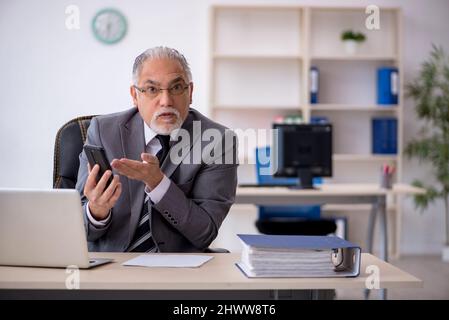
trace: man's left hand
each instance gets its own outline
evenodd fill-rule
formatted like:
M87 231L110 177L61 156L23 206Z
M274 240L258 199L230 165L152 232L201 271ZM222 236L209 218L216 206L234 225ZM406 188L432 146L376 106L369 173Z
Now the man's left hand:
M112 166L119 174L124 175L131 179L139 180L145 183L147 187L151 190L155 188L159 184L163 178L163 174L159 166L159 162L158 158L150 154L146 153L142 153L141 157L143 161L142 162L134 160L123 158L119 160L118 159L114 159L111 164Z

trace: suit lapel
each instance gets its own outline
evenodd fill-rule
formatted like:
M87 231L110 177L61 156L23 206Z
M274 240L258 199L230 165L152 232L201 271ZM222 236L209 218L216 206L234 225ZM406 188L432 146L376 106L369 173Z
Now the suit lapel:
M143 121L139 113L137 111L128 121L120 125L120 134L123 153L126 158L136 160L141 160L140 154L145 150L145 141L144 136ZM128 179L131 217L130 218L128 243L130 243L138 222L144 201L144 187L142 182L137 180Z

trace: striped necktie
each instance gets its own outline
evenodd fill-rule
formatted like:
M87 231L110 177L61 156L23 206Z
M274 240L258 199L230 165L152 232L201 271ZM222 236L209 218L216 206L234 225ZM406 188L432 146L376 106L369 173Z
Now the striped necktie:
M141 213L137 228L131 244L126 251L131 252L158 252L158 248L155 243L152 234L150 227L151 217L151 213L158 212L156 208L153 207L151 201L147 195L145 195L145 201ZM157 138L161 144L162 147L155 156L159 159L160 166L161 165L168 153L169 147L169 142L170 136L157 135L155 138Z

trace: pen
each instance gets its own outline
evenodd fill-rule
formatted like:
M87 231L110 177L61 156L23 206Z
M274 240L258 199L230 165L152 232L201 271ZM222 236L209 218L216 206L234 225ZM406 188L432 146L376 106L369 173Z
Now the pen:
M391 165L389 174L392 175L393 175L394 171L395 171L395 167L393 165L392 167Z

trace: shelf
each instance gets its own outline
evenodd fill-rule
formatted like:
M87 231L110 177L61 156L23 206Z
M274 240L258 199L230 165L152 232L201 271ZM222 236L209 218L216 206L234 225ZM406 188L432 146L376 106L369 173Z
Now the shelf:
M401 154L379 155L371 154L372 117L392 117L398 120L398 150L402 150L402 105L377 105L376 76L378 68L385 65L394 66L402 70L400 10L396 8L382 8L382 30L364 30L366 39L355 54L347 54L341 39L341 32L348 29L360 29L367 17L362 7L330 7L296 6L287 7L267 6L235 6L219 5L213 6L210 53L211 73L211 107L213 119L232 128L243 129L270 129L277 116L298 115L307 120L314 116L326 116L334 124L334 149L333 162L336 167L335 181L345 181L346 177L359 181L378 180L378 171L376 167L389 162L400 168ZM320 104L309 104L310 74L307 68L315 64L319 69ZM250 150L244 159L244 163L255 162L254 150ZM403 93L403 84L400 80L398 90Z
M214 53L213 58L219 60L243 60L247 59L266 60L298 60L302 59L302 56L298 54L273 54L267 53L265 54L215 54Z
M260 110L279 111L277 110L283 111L288 110L301 112L302 111L302 107L293 105L289 106L287 105L281 106L265 105L217 105L212 108L215 110L241 110L245 111L254 110Z
M218 4L213 6L217 10L255 10L260 11L267 10L271 11L275 10L279 11L279 10L283 11L288 10L289 12L293 10L301 10L301 8L296 5L282 4L278 5L262 4L230 4L232 5L224 4Z
M309 109L313 112L314 111L358 111L379 112L397 112L398 108L398 105L358 105L336 104L311 104Z
M362 154L333 154L333 161L344 162L394 162L398 160L398 155L384 155ZM253 152L245 157L242 156L244 163L255 164L255 156Z
M281 8L267 7L262 10L259 6L235 7L232 6L228 7L223 6L215 8L211 16L214 18L213 26L212 49L212 53L225 56L246 57L251 58L252 55L265 57L278 56L297 56L301 52L302 36L302 10L297 6L295 11L292 7ZM234 54L239 51L241 54Z
M374 105L370 106L355 105L335 104L311 104L310 109L312 112L317 111L350 111L373 112L377 112L394 113L400 108L396 105L386 105L378 106ZM292 110L301 112L303 107L296 105L276 105L278 106L270 105L215 105L212 109L219 110L261 110L268 110L272 111L281 110Z
M378 162L397 161L398 155L384 155L364 154L334 154L333 156L333 160L336 161L358 161L375 162L380 161Z
M324 55L322 56L318 55L314 55L310 57L312 61L394 61L399 59L395 56L385 55L387 56L379 55L346 55L328 56Z
M256 146L267 146L273 143L270 129L278 116L297 115L308 121L313 117L327 117L333 126L333 136L332 177L323 177L324 183L380 183L380 169L383 164L390 164L397 168L396 182L402 180L403 119L404 106L402 101L404 90L402 15L400 8L380 6L381 14L381 29L369 31L365 26L366 19L365 6L314 6L292 5L285 6L255 5L222 5L211 5L210 43L209 50L210 73L209 98L212 118L225 126L243 131L239 151L239 181L251 182L255 180ZM372 154L372 118L395 118L397 122L397 154ZM399 81L397 87L399 94L397 105L377 105L377 70L383 66L396 67L399 71ZM322 206L324 216L347 216L370 213L371 205L344 204ZM366 38L354 54L348 54L341 38L342 33L349 29L363 32ZM318 68L319 104L309 104L312 84L310 69L313 65ZM400 197L389 196L387 200L387 213L400 216ZM247 129L262 130L255 140ZM392 229L395 233L402 228L399 218ZM249 210L249 206L238 210ZM394 241L399 238L393 234Z
M321 11L328 12L351 12L351 11L360 13L360 12L364 13L366 9L366 7L362 6L313 6L309 8L314 12L323 12ZM400 10L402 9L398 6L383 6L379 9L383 12L395 12Z
M394 10L385 10L381 7L381 28L377 30L369 30L363 27L367 16L363 9L351 9L341 8L337 10L329 8L316 9L312 7L310 15L310 55L312 60L364 61L396 61L400 60L399 49L400 38L398 23L398 11ZM344 44L341 39L341 35L346 30L352 30L361 31L366 37L365 41L359 45L355 54L351 55L345 51Z
M214 95L213 104L220 106L258 106L262 105L269 106L296 106L301 105L301 77L302 65L301 61L296 59L266 60L248 59L226 60L216 60L212 59L214 74L212 80L214 83Z
M326 212L339 212L343 211L344 212L365 211L370 211L371 209L371 205L367 204L328 204L330 205L326 205L322 206L322 210ZM387 209L388 212L394 212L396 211L396 207L394 206L388 206Z

